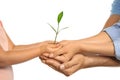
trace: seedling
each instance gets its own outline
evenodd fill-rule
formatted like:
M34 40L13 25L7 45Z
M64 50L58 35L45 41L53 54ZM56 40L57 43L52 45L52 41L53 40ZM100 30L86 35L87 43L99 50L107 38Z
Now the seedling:
M55 33L54 43L56 43L58 35L61 31L68 28L69 27L66 27L59 29L60 26L59 25L62 19L63 15L63 11L59 13L57 19L57 24L58 22L57 28L54 28L52 25L48 24L52 29Z

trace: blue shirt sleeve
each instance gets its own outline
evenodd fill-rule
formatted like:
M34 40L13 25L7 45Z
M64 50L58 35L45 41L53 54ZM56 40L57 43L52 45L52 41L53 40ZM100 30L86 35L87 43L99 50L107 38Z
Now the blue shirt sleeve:
M111 14L116 14L120 15L120 0L114 0L112 4L112 7Z
M117 23L112 26L105 29L104 30L110 37L112 39L114 46L115 52L115 56L119 61L120 59L120 22Z

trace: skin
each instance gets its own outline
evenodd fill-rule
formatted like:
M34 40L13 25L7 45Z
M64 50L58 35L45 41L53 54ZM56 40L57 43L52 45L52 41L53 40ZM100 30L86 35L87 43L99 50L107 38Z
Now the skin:
M63 47L57 50L56 50L51 54L50 55L48 54L47 53L39 57L41 58L44 63L56 70L68 76L72 74L80 69L84 68L100 66L120 66L119 61L114 58L115 54L114 53L114 47L112 41L108 35L104 32L100 32L100 33L96 35L85 39L79 40L71 40L61 41L60 43L62 46ZM106 28L112 26L112 25L120 20L120 15L111 15L106 22L104 28Z
M13 80L13 71L11 66L2 67L0 68L0 79L2 79L2 80ZM0 44L1 44L1 46L6 52L7 50L11 50L12 46L8 46L8 44L11 44L11 42L6 42L8 38L9 37L5 36L4 38L3 35L6 35L6 33L4 32L4 30L0 21L0 31L2 33L2 35L0 34L0 36L2 36L0 39ZM5 41L3 42L3 41ZM5 43L4 42L5 42ZM2 44L1 43L2 43ZM4 43L4 44L3 44ZM6 76L7 76L7 77Z
M13 80L13 71L11 65L16 64L27 61L28 60L32 59L39 56L43 53L51 51L54 46L57 46L52 44L50 44L54 42L48 41L40 42L32 44L24 45L15 45L11 40L6 33L4 29L1 20L0 22L0 79L5 80Z
M78 40L65 40L60 42L60 43L62 46L62 48L56 51L52 54L50 54L50 57L56 57L56 58L61 56L61 55L65 56L69 61L75 54L80 53L89 53L102 55L109 56L114 56L114 47L112 42L110 38L105 32L101 32L101 33L97 35L86 39Z
M55 46L54 44L50 44L53 42L49 41L39 42L37 43L25 45L17 45L13 44L13 43L10 39L6 33L4 29L3 29L3 33L6 35L3 36L3 40L5 36L5 39L8 39L4 41L8 41L8 48L9 50L7 51L6 52L2 46L0 46L0 67L4 67L15 64L23 62L34 58L39 56L43 53L48 52L52 49L51 48ZM2 21L1 23L0 21L1 25L0 27L3 28L3 27L2 25Z
M48 60L46 57L46 59L42 57L41 58L43 62L52 68L62 73L67 76L69 76L76 72L77 71L81 69L93 67L102 66L109 66L113 67L116 66L120 66L119 62L114 58L113 57L99 56L88 56L80 54L76 54L76 55L72 57L72 59L67 62L64 62L58 61L55 59L48 58Z
M96 53L100 55L111 56L115 56L114 52L114 48L113 43L111 39L107 34L106 32L100 32L100 33L96 35L85 39L79 40L71 40L61 41L60 43L63 47L59 50L56 51L52 54L50 54L50 57L55 57L61 55L63 55L68 58L68 60L72 57L77 53L82 53L80 52L85 53L96 54ZM115 15L111 15L107 22L106 22L105 26L107 27L107 23L109 25L108 23L112 21L113 21L113 20L115 17ZM117 14L116 18L117 17L116 19L120 19L120 16L119 18ZM119 20L114 20L117 21Z
M110 15L110 16L107 20L104 26L104 28L106 28L112 26L112 25L120 20L120 15L114 14Z

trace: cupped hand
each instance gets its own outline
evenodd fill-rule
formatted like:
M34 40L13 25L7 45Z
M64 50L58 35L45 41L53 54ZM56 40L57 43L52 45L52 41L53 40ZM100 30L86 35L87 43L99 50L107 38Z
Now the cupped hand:
M47 53L52 53L61 47L59 44L54 44L54 42L52 41L45 41L40 43L40 48L42 51L41 50L42 54Z
M76 55L72 57L72 59L66 62L62 62L53 58L49 58L49 56L47 53L45 57L45 54L44 56L40 56L40 58L42 61L42 62L46 64L57 71L59 71L59 72L64 74L64 75L68 76L74 73L80 69L83 68L86 57L84 55L80 54L76 54Z

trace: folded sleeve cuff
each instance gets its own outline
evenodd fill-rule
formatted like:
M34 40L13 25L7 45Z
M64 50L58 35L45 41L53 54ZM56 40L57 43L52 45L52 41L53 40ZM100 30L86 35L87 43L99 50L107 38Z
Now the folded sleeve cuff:
M119 61L120 59L120 38L116 40L112 43L114 43L115 51L115 56Z
M120 22L117 23L110 27L104 29L103 31L104 31L109 35L113 42L115 51L115 56L119 61L120 59Z

